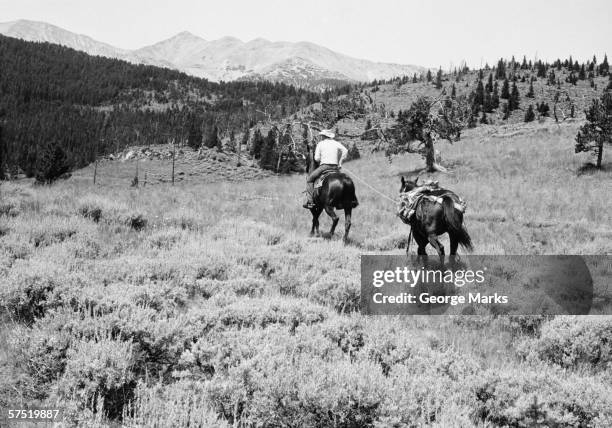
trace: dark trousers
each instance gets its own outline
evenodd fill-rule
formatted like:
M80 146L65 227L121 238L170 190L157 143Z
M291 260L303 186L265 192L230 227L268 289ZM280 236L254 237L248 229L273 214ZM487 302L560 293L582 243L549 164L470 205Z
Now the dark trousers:
M320 177L323 172L330 170L337 170L339 166L332 164L322 164L310 173L307 178L307 183L311 183L314 184L314 183L318 177Z
M308 175L307 180L307 194L308 202L313 202L314 190L314 183L325 171L332 170L338 170L338 166L333 164L322 164L314 170Z

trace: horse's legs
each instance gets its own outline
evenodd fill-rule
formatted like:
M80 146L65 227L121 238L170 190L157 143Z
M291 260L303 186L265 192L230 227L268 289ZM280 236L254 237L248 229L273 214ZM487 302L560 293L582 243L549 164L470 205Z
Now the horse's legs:
M443 245L439 242L436 235L432 233L428 235L428 240L431 245L435 248L440 258L441 263L443 264L444 262L444 255L445 253Z
M339 220L338 216L337 216L333 207L331 206L326 206L325 209L326 213L332 218L332 225L329 233L331 238L331 236L333 236L336 227Z
M424 236L413 230L413 234L415 241L416 242L418 246L417 253L419 256L427 255L426 249L425 249L428 242L427 238Z
M345 233L343 239L344 243L348 243L348 235L350 230L351 224L351 222L352 208L348 207L344 209L345 215Z
M450 233L449 232L450 244L450 255L452 256L456 255L459 242L457 238L454 234Z
M319 217L323 209L319 207L315 207L311 209L312 216L313 216L311 232L310 231L310 236L314 236L316 234L314 233L319 234Z

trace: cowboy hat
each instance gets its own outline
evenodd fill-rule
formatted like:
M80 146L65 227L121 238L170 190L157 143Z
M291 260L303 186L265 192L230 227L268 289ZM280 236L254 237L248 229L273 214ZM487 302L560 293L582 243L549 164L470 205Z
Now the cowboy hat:
M319 132L319 134L332 139L335 137L335 133L330 130L324 129Z

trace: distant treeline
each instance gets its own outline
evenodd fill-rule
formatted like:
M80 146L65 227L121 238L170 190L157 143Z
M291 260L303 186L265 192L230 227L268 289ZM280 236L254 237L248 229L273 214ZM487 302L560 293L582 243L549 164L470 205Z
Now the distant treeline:
M176 71L152 66L138 65L119 60L93 56L59 45L31 42L0 36L0 170L15 172L20 169L30 176L35 175L44 154L60 148L71 168L84 166L94 160L96 156L119 150L130 144L162 143L172 137L187 139L190 130L196 129L198 135L209 135L212 129L229 133L232 129L241 130L265 117L278 118L295 113L299 109L334 95L330 92L320 94L280 83L239 81L215 83Z

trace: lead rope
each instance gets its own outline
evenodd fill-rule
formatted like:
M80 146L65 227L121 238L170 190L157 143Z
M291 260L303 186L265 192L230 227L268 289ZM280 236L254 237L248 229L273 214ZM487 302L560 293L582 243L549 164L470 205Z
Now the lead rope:
M342 169L348 172L365 185L379 195L395 204L397 204L399 201L388 196L372 186L366 181L350 170L343 166ZM412 228L410 225L410 230L407 245L406 252L408 253L410 245L412 238ZM399 217L398 213L395 215Z
M386 199L394 203L395 205L398 201L390 197L378 190L372 186L352 171L342 166L342 170L344 170L348 172L368 187L375 192Z

